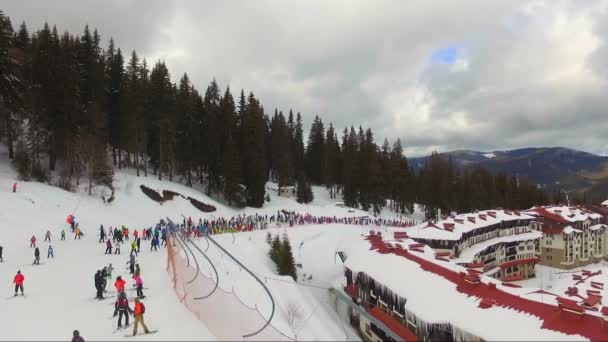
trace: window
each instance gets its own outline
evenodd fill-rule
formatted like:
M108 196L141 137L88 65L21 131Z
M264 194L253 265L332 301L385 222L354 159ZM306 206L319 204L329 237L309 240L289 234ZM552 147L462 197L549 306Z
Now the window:
M534 246L532 245L528 245L527 248L528 250L532 250Z
M524 249L524 246L519 246L518 250L521 251L525 250Z

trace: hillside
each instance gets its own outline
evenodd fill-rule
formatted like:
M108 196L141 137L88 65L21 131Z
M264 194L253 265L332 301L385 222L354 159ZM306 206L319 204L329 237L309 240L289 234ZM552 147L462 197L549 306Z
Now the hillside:
M181 222L183 217L211 219L236 215L271 214L283 209L316 215L361 216L364 212L336 206L339 201L330 199L325 188L314 187L315 201L309 205L300 205L293 199L279 197L270 190L271 201L260 209L247 208L239 210L224 206L198 191L179 184L159 181L153 177L137 177L129 170L117 171L114 178L115 198L111 203L105 203L97 196L88 196L82 187L77 193L67 192L56 187L36 182L18 182L18 193L12 193L12 185L18 178L8 161L4 147L0 152L0 245L4 247L4 262L0 263L0 279L7 285L1 297L6 298L0 317L3 323L3 338L9 340L62 340L71 338L72 329L78 329L86 340L121 340L124 332L114 333L117 318L112 318L114 290L113 279L108 285L107 299L100 302L93 299L95 292L93 277L96 270L111 263L115 268L113 278L122 275L130 289L132 282L125 268L130 246L122 245L122 255L104 255L105 244L98 242L99 226L125 226L138 229L155 225L162 217ZM146 322L150 329L159 329L159 333L149 336L140 335L133 340L217 340L217 336L182 304L171 285L171 280L167 272L167 254L163 247L157 252L150 252L149 241L142 241L142 251L138 257L145 288ZM346 332L350 339L357 338L347 331L325 300L325 292L304 289L289 279L283 279L279 285L269 286L279 308L272 321L273 325L286 329L288 312L287 307L293 304L308 316L314 311L315 317L300 328L298 336L313 340L343 339ZM257 232L253 241L250 234L241 233L237 246L230 235L219 235L217 240L255 271L270 276L276 272L267 257L268 247L264 241L265 233ZM216 263L219 274L224 274L219 285L229 291L233 283L246 303L260 307L262 314L268 317L266 298L258 296L259 289L256 284L227 276L234 269L219 255L211 250L209 256ZM180 196L161 205L147 197L140 189L141 184L159 192L170 190L217 207L216 212L204 214ZM333 263L332 278L340 274L340 266L334 264L334 247L320 253L312 248L305 261L298 253L295 258L306 265L306 273L312 274L323 265ZM25 298L13 298L12 280L18 269L25 275ZM84 234L83 240L74 240L66 220L68 214L74 214ZM42 256L41 266L33 266L33 248L29 248L29 239L33 234L37 237ZM47 260L48 243L43 242L44 232L51 230L55 257ZM345 226L343 232L351 231L358 237L361 231ZM58 241L62 229L67 232L67 241ZM340 230L335 230L332 234L338 241L342 240ZM215 315L219 312L211 306L205 306L205 310ZM320 227L303 234L308 236L320 233ZM31 321L36 321L36 329L26 329ZM385 217L397 216L386 211ZM128 291L130 300L135 292ZM227 320L224 327L231 328ZM279 234L283 230L271 230Z
M549 148L530 148L502 151L483 152L464 150L442 153L440 155L450 158L456 166L462 169L471 168L477 166L482 166L494 172L504 172L511 175L515 175L534 184L539 184L549 191L560 189L567 191L586 191L591 198L602 198L608 196L608 157L600 156L585 152L561 147L553 147ZM416 169L421 168L428 157L410 158L411 165Z

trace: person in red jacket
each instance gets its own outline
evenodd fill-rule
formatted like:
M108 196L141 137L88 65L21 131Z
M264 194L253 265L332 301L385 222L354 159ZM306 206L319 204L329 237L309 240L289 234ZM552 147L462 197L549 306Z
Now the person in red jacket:
M144 320L145 307L143 303L141 302L139 298L135 298L134 316L135 320L133 332L134 337L137 333L138 326L140 323L143 327L146 334L150 333L149 332L148 328L145 323Z
M16 181L13 185L13 193L16 193L17 188L17 184Z
M19 295L18 294L18 289L20 289L23 297L24 293L23 286L24 281L24 277L21 273L19 269L16 275L15 275L13 283L15 284L15 296Z
M33 235L30 240L31 244L30 243L30 248L36 247L36 237Z
M125 287L125 283L127 283L120 277L122 276L118 276L116 280L114 285L116 288L118 293L124 292Z

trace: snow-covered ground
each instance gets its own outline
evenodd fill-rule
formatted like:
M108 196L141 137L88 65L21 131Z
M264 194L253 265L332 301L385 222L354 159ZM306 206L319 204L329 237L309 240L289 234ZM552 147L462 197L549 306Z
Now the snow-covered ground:
M195 190L179 184L156 180L155 176L136 177L133 170L116 171L114 179L115 200L108 205L97 196L88 196L83 186L75 193L37 182L18 182L18 193L12 193L12 185L18 177L9 163L5 147L0 145L0 245L4 247L4 262L0 264L0 283L4 282L5 290L0 291L0 300L5 300L0 315L3 327L0 333L1 340L70 340L73 329L78 329L86 340L121 340L127 331L114 332L117 322L113 315L113 299L95 301L94 273L111 262L115 269L113 278L120 275L132 286L126 267L130 247L124 244L121 255L104 255L105 244L98 242L99 226L126 226L133 230L151 226L165 217L181 221L182 217L202 218L229 217L236 214L271 214L283 209L316 215L341 216L360 216L368 213L338 206L340 199L331 199L323 187L314 187L315 201L308 205L297 204L294 199L281 197L269 190L271 201L261 209L247 208L239 210L227 207ZM266 232L237 233L234 244L230 234L214 237L226 248L253 270L266 278L267 284L277 302L278 311L271 324L284 332L291 332L285 313L288 306L298 306L304 318L297 332L298 339L332 340L357 338L348 325L339 320L327 302L326 291L322 289L341 279L343 270L338 259L334 262L337 249L346 251L361 242L360 235L366 228L336 225L311 226L288 230L297 263L302 263L300 275L312 275L312 280L304 281L318 287L297 285L289 278L278 277L267 255ZM133 340L212 340L217 339L205 325L179 302L166 269L167 257L164 247L157 252L149 251L149 241L142 241L142 251L138 258L145 286L146 322L151 330L160 330L156 335L139 335ZM158 191L171 190L215 206L217 212L204 214L180 197L160 205L146 197L139 188L141 184ZM244 301L255 301L264 315L267 308L258 295L258 287L235 278L221 277L220 286L235 286ZM13 298L12 280L18 269L25 275L25 297ZM74 240L65 218L70 214L74 214L84 234L83 240ZM41 266L32 266L34 249L29 247L29 238L36 235L42 256ZM44 232L51 230L55 259L46 259L48 243L43 242ZM224 261L218 265L219 272L228 273L235 268ZM386 210L382 218L407 218ZM108 297L115 296L113 280L108 283ZM67 234L67 241L58 241L63 228ZM211 247L208 254L212 259L219 256ZM281 228L268 230L279 234L287 230ZM422 214L418 211L410 219L419 220ZM134 292L129 291L129 298L136 296Z

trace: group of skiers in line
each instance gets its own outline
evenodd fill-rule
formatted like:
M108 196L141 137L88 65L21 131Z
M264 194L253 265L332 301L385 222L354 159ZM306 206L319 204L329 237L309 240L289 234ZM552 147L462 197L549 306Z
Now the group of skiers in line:
M194 223L191 217L187 219L184 217L182 224L176 227L184 230L187 237L199 237L203 235L208 235L219 234L229 232L236 232L258 230L268 228L269 224L276 224L277 228L286 223L290 228L296 225L315 224L336 224L390 226L391 227L406 227L414 225L416 222L412 221L393 219L371 218L366 216L358 217L314 216L308 213L304 214L298 213L294 211L280 210L274 215L262 215L258 214L250 215L245 214L234 216L228 219L220 217L210 220L199 218L198 224Z
M135 299L135 305L133 311L130 307L125 291L125 287L126 283L121 276L117 277L114 285L118 293L118 297L115 303L114 312L114 317L118 316L118 329L122 329L122 318L125 317L125 327L129 326L129 313L133 314L135 319L133 335L137 335L138 325L142 325L143 329L147 335L150 332L144 321L145 305L140 301L145 297L143 293L143 282L141 278L141 270L139 264L135 260L135 256L131 254L128 263L130 272L135 283L133 285L137 291L137 296Z
M160 239L166 247L166 230L157 225L153 230L151 227L142 229L141 234L138 230L134 230L133 235L133 239L130 244L131 248L130 255L138 255L140 251L142 238L145 240L150 240L150 251L154 250L156 251L160 245ZM124 239L129 240L129 229L123 225L121 229L109 227L109 231L108 235L103 225L100 225L99 235L100 237L99 242L103 244L104 240L106 248L104 254L120 254L120 244L124 243ZM113 237L111 241L109 237Z

